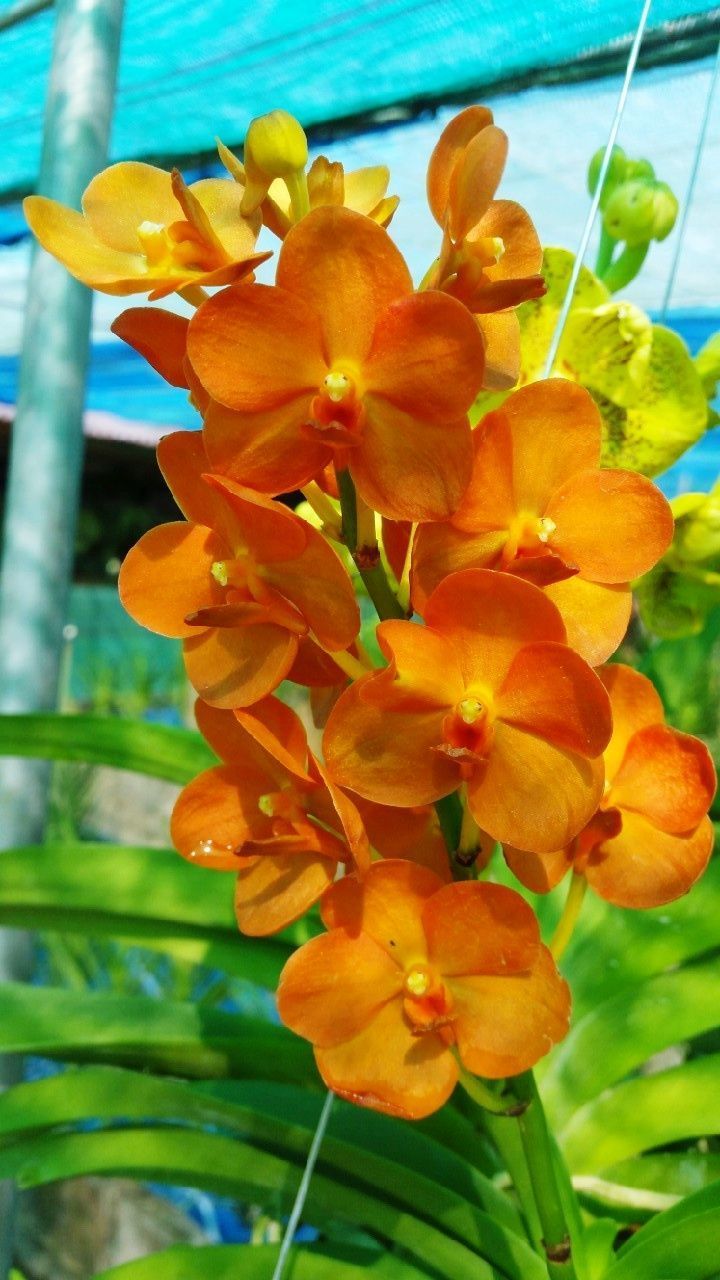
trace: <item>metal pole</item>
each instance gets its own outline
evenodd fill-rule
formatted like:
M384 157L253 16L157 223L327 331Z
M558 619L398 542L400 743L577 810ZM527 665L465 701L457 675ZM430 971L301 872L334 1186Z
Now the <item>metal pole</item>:
M56 706L59 668L70 581L83 450L82 419L91 317L91 292L68 275L67 270L36 245L30 269L17 408L12 436L0 578L0 712L51 710ZM52 64L46 106L44 141L39 184L39 192L76 207L85 186L105 162L112 114L123 0L58 0ZM19 772L0 767L1 847L39 838L43 829L45 789L35 784L28 790L26 766Z
M30 269L17 408L12 435L0 577L0 712L53 710L56 706L63 634L73 563L73 551L83 450L82 417L90 337L91 293L36 245ZM88 181L105 163L111 125L124 0L57 0L52 61L47 94L39 192L76 207ZM41 840L46 813L48 770L32 762L4 760L0 762L0 848ZM0 938L0 979L18 979L27 965L27 941L22 934L4 933ZM12 1190L4 1183L0 1187L0 1280L8 1276L12 1249ZM11 1083L10 1063L0 1063L0 1083Z

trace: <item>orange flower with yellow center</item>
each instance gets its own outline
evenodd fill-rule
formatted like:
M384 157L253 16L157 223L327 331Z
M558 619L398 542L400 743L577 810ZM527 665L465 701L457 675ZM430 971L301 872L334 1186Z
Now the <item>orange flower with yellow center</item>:
M260 218L242 218L240 211L242 192L235 184L224 179L207 179L187 186L177 170L171 173L141 162L123 162L105 169L92 180L82 196L82 213L42 196L29 196L24 202L24 212L32 231L45 249L61 261L72 275L94 289L117 296L146 291L153 300L189 287L227 285L251 274L270 254L253 252Z
M369 849L363 826L351 801L335 788L327 787L321 768L308 750L305 731L295 712L271 696L246 711L222 711L198 701L196 708L197 725L223 763L197 776L180 794L171 817L171 836L176 849L190 861L211 869L238 872L234 908L241 931L252 936L273 933L300 917L334 881L339 863L365 868L369 861Z
M483 381L483 343L475 324L461 303L437 292L414 294L407 266L385 231L367 218L340 207L325 207L308 214L288 233L279 256L276 286L239 285L220 293L198 309L189 326L188 355L195 374L214 403L206 412L204 436L211 467L239 481L277 494L304 485L333 461L337 469L348 469L362 498L371 508L400 519L441 519L452 514L470 477L472 449L467 412Z
M374 863L363 877L349 876L332 886L322 898L322 918L329 932L311 940L292 956L282 972L278 990L278 1010L287 1026L313 1043L318 1069L328 1087L352 1102L409 1119L420 1119L444 1105L459 1078L459 1066L489 1078L505 1077L528 1069L567 1033L570 995L540 937L533 911L517 894L500 886L477 882L445 884L429 870L405 861Z
M605 753L606 786L598 810L581 833L564 849L546 854L532 854L506 848L506 860L523 884L536 892L547 892L556 885L570 868L586 877L588 884L604 899L623 908L658 907L685 894L706 868L713 846L713 826L707 814L716 789L716 774L710 753L699 739L677 731L664 723L664 710L658 694L648 678L626 666L615 664L598 673L609 693L613 717L613 735Z
M448 577L435 591L425 607L426 626L400 621L383 622L376 635L390 666L357 681L341 695L329 718L323 741L328 770L337 784L383 804L403 806L432 803L466 783L469 808L478 825L493 838L542 851L554 850L572 839L594 813L603 788L602 752L611 734L609 700L602 683L583 660L565 644L565 631L558 611L540 590L514 576L472 569Z
M447 574L470 567L498 569L526 578L543 588L560 610L571 646L593 665L605 661L620 643L628 625L632 600L629 580L646 572L661 558L672 540L673 520L669 504L656 486L638 473L600 467L602 419L588 391L560 378L528 385L511 394L500 408L487 415L473 433L475 458L472 479L459 506L448 522L419 528L413 545L412 600L422 614L427 596Z
M191 683L207 702L223 708L249 705L270 693L291 670L302 639L312 636L324 650L339 651L351 644L359 630L359 614L351 582L339 558L320 534L282 505L222 477L209 475L200 433L177 432L162 440L158 449L160 467L186 520L156 527L145 534L127 556L120 572L119 589L124 608L141 624L158 633L183 639L185 664Z
M486 345L485 388L504 389L516 384L520 371L519 323L513 309L527 299L541 296L546 290L541 274L542 249L535 229L526 211L516 202L493 199L505 166L508 146L506 135L494 125L492 112L486 107L471 106L453 118L441 135L429 162L427 186L430 209L443 231L442 252L425 279L426 287L439 288L460 300L475 314Z

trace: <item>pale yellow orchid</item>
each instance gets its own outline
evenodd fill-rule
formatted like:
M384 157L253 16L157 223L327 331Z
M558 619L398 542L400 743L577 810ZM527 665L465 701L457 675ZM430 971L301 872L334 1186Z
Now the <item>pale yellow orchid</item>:
M363 214L382 226L387 227L399 203L399 197L386 195L390 177L389 170L385 165L372 166L346 172L340 162L329 161L325 156L318 156L305 174L307 197L304 213L325 205L343 206L355 212ZM260 206L264 224L282 240L301 215L302 204L293 203L287 175L274 177ZM246 188L248 175L246 168L228 148L218 141L219 155L227 170L241 187Z
M188 186L178 171L169 172L141 162L124 162L108 167L93 179L82 196L82 213L40 195L27 197L24 204L25 217L40 243L80 281L104 293L123 296L146 291L153 300L194 287L226 285L249 276L257 265L270 255L253 252L261 219L241 216L242 193L235 184L223 179L206 179Z

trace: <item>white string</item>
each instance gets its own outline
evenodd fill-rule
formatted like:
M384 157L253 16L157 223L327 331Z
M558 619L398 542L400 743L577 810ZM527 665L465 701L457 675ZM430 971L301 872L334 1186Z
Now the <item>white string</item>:
M605 180L624 111L640 48L653 0L645 0L633 42L630 51L624 79L606 146L594 194L575 259L570 279L557 320L542 376L548 378L552 371L568 316L598 210Z
M287 1259L304 1206L313 1173L330 1116L335 1094L328 1090L308 1154L301 1181L299 1185L271 1280L282 1280Z
M710 82L701 124L698 136L689 180L684 202L672 261L659 315L660 322L664 322L675 285L691 205L709 124L714 96L720 76L720 45L719 43L714 68Z

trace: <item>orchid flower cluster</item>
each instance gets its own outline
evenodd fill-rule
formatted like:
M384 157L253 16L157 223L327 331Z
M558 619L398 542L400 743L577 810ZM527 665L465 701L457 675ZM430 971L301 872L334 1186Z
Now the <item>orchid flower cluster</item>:
M356 1103L411 1119L426 1116L445 1103L458 1081L507 1079L532 1067L567 1032L571 995L556 963L586 885L612 904L639 909L665 903L688 891L710 858L714 769L704 744L665 725L661 700L646 677L610 660L626 633L632 607L631 583L661 561L673 537L670 506L649 478L601 464L601 417L591 394L576 382L557 377L520 384L519 305L544 293L541 244L525 209L497 195L508 142L485 107L469 107L450 120L429 159L429 207L439 227L438 254L418 288L388 230L396 206L385 167L348 172L321 156L308 167L307 140L298 122L280 110L251 123L242 162L220 145L228 176L186 185L180 175L138 163L115 164L90 182L79 213L37 196L26 201L27 219L41 243L86 284L111 294L147 293L152 302L176 293L195 309L191 317L147 305L123 311L113 329L172 384L187 389L203 425L162 439L157 459L182 516L145 534L122 564L119 587L126 610L143 626L182 641L187 674L198 695L197 725L220 761L181 791L170 825L178 853L201 866L235 873L237 925L255 937L283 929L318 903L324 928L288 960L277 992L281 1019L311 1044L327 1087ZM548 892L568 874L572 888L553 954L542 938L529 896ZM310 749L303 721L276 693L283 680L306 687L325 720L321 758ZM273 285L255 281L261 226L281 240ZM359 590L377 607L377 666L360 638ZM488 879L498 846L524 893ZM471 429L469 414L487 390L510 392Z

